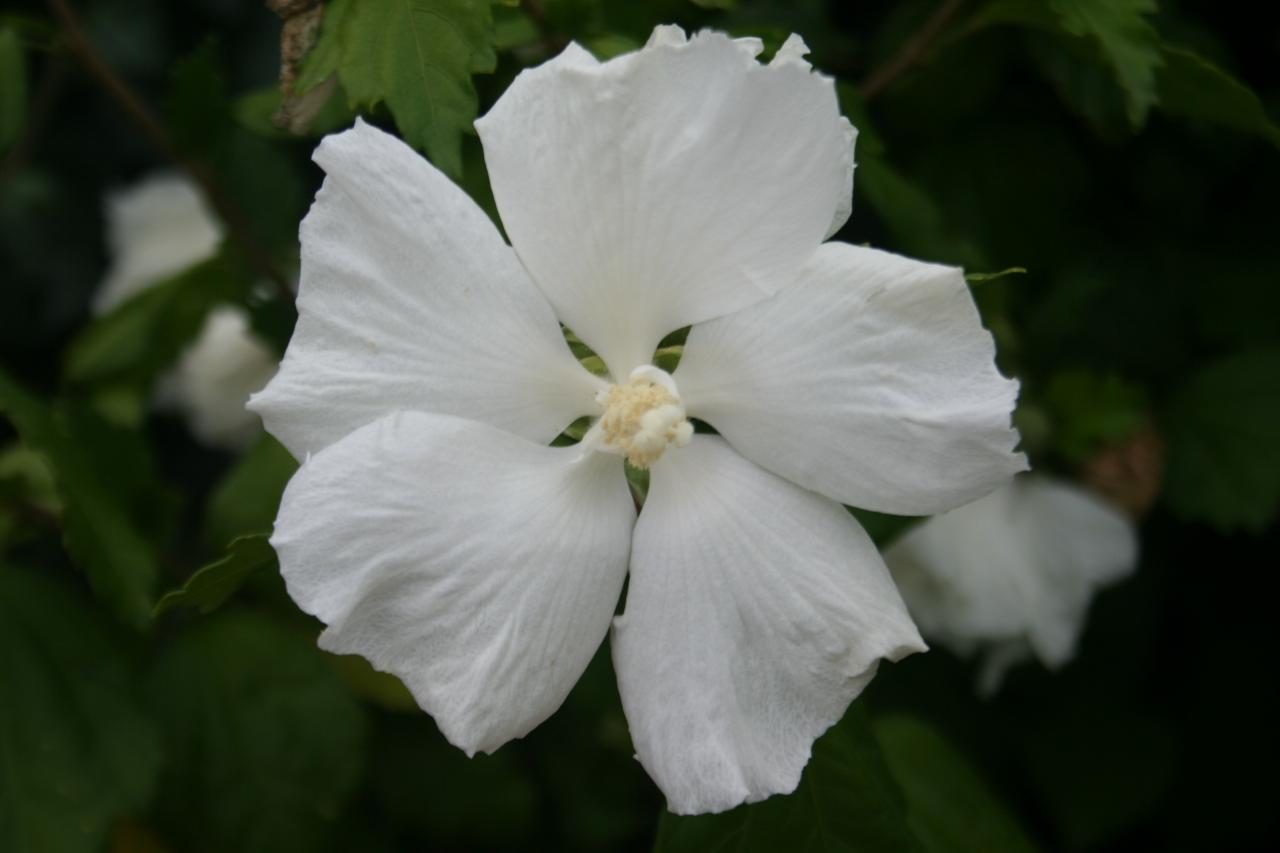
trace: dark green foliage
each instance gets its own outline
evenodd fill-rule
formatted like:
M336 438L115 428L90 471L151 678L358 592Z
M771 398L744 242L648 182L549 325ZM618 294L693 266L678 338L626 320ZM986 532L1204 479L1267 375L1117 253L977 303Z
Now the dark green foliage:
M247 853L278 853L332 849L334 827L361 774L365 725L361 710L315 647L312 635L250 611L219 613L190 628L160 655L150 675L149 704L162 733L166 759L156 808L161 827L186 849L205 851L237 850Z
M24 443L44 456L54 476L63 505L62 522L64 544L72 557L84 570L97 595L122 620L136 627L144 627L151 619L151 601L158 571L158 555L139 525L138 512L159 509L159 488L146 480L145 448L136 434L118 431L86 411L54 410L30 394L5 374L0 372L0 410L10 419ZM144 506L129 507L141 497Z
M129 645L68 585L29 569L0 564L0 750L0 849L46 853L88 853L103 849L109 828L116 820L144 809L152 796L162 754L158 732L139 706Z
M1176 116L1258 135L1280 148L1280 129L1270 117L1258 96L1245 85L1206 59L1186 49L1166 46L1163 53L1163 65L1158 78L1159 100L1162 110Z
M270 534L280 498L287 482L297 467L297 463L278 441L264 434L228 472L209 497L205 515L204 540L212 548L221 549L237 537L247 534Z
M1275 517L1280 507L1280 452L1276 428L1280 421L1280 348L1251 351L1214 362L1191 375L1172 400L1166 416L1170 432L1169 464L1166 496L1173 510L1187 517L1206 521L1224 530L1247 529L1260 533Z
M921 720L905 716L888 716L875 722L873 728L891 775L901 788L905 799L907 824L923 850L933 853L983 853L988 850L1009 853L1033 853L1037 849L1013 815L968 762L942 735Z

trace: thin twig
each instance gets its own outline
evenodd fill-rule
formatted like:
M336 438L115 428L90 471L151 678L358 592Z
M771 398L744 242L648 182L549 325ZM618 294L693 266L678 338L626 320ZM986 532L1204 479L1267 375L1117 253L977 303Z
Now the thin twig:
M205 165L183 153L174 142L165 128L130 87L111 69L84 33L78 18L66 0L47 0L49 7L61 25L66 46L82 67L129 118L161 154L188 174L203 190L211 205L225 224L231 239L242 248L249 261L259 273L273 282L280 298L293 301L294 294L287 278L275 265L266 249L253 232L236 203L226 194Z
M936 39L962 5L965 0L944 0L920 29L889 62L869 75L859 90L864 102L876 97L908 71L926 58Z

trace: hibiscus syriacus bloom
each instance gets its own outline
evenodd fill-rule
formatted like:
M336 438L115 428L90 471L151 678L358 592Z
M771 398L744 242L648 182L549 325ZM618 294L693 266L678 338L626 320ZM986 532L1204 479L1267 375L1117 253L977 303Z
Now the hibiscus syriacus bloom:
M1050 669L1060 667L1073 657L1090 601L1098 588L1131 574L1138 560L1138 538L1132 521L1098 497L1077 486L1041 475L1025 475L982 499L926 521L906 533L886 550L885 558L911 612L925 636L964 656L979 654L983 657L978 682L980 693L994 693L1009 667L1034 656Z
M1000 376L961 271L825 240L849 213L854 131L838 111L832 80L811 72L795 36L767 67L756 62L760 42L662 27L643 50L601 63L573 44L554 60L521 74L477 127L509 245L468 196L398 140L366 125L324 140L314 157L328 175L302 227L301 317L278 377L250 404L303 464L286 491L272 540L292 597L328 625L319 642L331 651L360 654L403 680L450 741L472 754L522 736L557 709L613 624L613 659L636 752L677 813L717 811L795 788L815 738L839 718L885 658L894 660L924 647L875 547L841 503L900 513L935 513L981 496L1025 466L1009 423L1017 386ZM650 364L664 334L693 325L674 376ZM601 355L611 378L588 374L566 348L561 322ZM624 458L650 472L650 490L638 518L624 474ZM547 444L582 415L597 419L577 446ZM625 614L613 618L629 568ZM719 432L694 434L692 417Z
M95 297L94 311L107 314L141 292L215 255L223 237L223 229L193 183L179 174L160 172L107 197L105 208L111 265ZM181 411L195 437L205 445L240 451L260 435L261 425L244 407L251 393L261 389L276 371L276 355L251 329L247 312L239 306L221 305L211 311L195 340L184 351L175 366L160 380L156 404Z

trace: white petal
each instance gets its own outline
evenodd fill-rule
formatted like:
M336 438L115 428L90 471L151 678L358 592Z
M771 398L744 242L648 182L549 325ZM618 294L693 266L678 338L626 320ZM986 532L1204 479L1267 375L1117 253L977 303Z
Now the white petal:
M810 53L810 49L802 37L792 32L778 50L770 63L771 66L776 66L792 64L801 66L807 70L811 66L804 57Z
M256 439L261 429L259 418L245 408L251 394L261 389L277 371L277 355L251 330L248 313L236 306L221 306L211 312L194 343L183 353L173 371L165 377L163 385L167 387L167 401L184 413L194 436L205 444L230 450L243 450Z
M670 46L679 46L688 43L688 38L683 28L677 25L656 25L645 45L651 47L663 45Z
M199 262L212 257L222 238L222 228L193 182L177 173L161 172L149 176L131 187L108 196L105 205L111 265L94 299L94 312L105 313L144 289Z
M981 649L996 656L990 664L1002 672L1001 649L1027 645L1046 666L1058 666L1072 658L1090 600L1098 587L1131 573L1137 561L1137 538L1133 525L1126 517L1083 489L1039 475L1029 475L977 501L927 521L908 531L886 551L886 558L908 604L924 633L964 655Z
M846 122L839 116L833 81L793 62L767 68L754 61L751 44L739 44L720 33L702 32L686 40L678 29L658 28L646 48L593 66L564 56L521 74L488 114L477 122L496 200L512 245L563 321L600 354L617 377L650 360L660 338L671 330L741 308L789 285L801 263L822 240L846 194L851 154Z
M845 139L845 165L843 169L844 183L841 191L837 198L837 206L832 219L825 234L824 239L830 238L846 223L852 211L852 200L855 165L854 160L854 153L857 136L857 131L849 121L844 118L842 128Z
M377 668L399 676L451 742L470 753L493 750L513 738L521 737L556 710L605 637L625 576L635 510L617 457L538 445L480 423L445 416L397 413L356 431L308 460L287 487L272 540L290 593L302 608L328 624L319 642L327 651L362 654Z
M413 409L457 415L483 421L538 442L549 441L578 416L596 411L594 396L601 384L577 364L566 346L554 314L482 210L429 163L396 138L359 121L354 129L325 139L314 155L328 176L301 228L302 258L298 324L277 378L251 402L268 427L299 459L392 411Z
M961 271L841 243L827 243L810 259L796 284L769 301L692 329L676 377L688 415L708 421L738 450L773 472L846 504L897 514L923 515L950 509L990 491L1027 466L1023 456L1012 451L1019 437L1009 425L1018 383L1002 378L994 364L994 344L982 325Z
M741 457L720 438L700 435L686 448L669 450L652 468L650 491L636 528L625 614L615 621L613 652L623 703L640 761L665 793L675 813L717 811L795 789L815 738L840 718L873 675L880 658L895 660L924 647L873 544L853 518L839 505L778 478Z

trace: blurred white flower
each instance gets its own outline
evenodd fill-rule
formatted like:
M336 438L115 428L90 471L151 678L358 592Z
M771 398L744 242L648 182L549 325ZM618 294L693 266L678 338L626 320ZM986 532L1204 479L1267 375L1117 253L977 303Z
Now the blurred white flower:
M1134 571L1138 554L1137 532L1131 520L1096 496L1076 486L1041 475L1023 475L1010 485L974 502L918 524L885 550L885 559L922 634L962 655L982 655L978 689L988 695L997 689L1008 667L1033 656L1050 668L1060 667L1073 657L1091 599L1099 587L1119 580Z
M292 597L327 625L319 644L338 653L358 653L403 680L450 741L472 754L525 735L560 705L614 623L612 655L637 755L678 813L717 811L795 788L815 738L839 718L885 658L894 660L924 647L874 545L840 503L906 513L938 512L981 496L1026 466L1009 423L1017 385L1001 376L961 272L826 239L849 213L854 130L839 114L832 80L812 73L794 36L767 67L756 62L760 42L661 27L643 50L600 63L577 45L519 77L477 126L509 247L486 215L458 188L400 141L365 124L324 140L314 157L328 175L303 226L299 322L279 374L250 404L303 464L286 491L272 540ZM574 330L608 365L611 382L588 374L569 353L558 320ZM674 377L649 363L666 333L693 325ZM638 520L620 457L650 470L650 490ZM597 419L578 446L547 445L580 415ZM693 434L692 416L712 424L720 435ZM630 568L625 614L613 614Z
M110 267L95 296L94 306L97 313L106 313L141 291L214 255L223 237L223 229L193 183L177 173L160 172L151 174L132 186L107 195L105 210Z
M211 311L195 341L184 352L165 382L165 401L186 414L190 429L198 440L209 446L235 450L246 448L260 435L261 425L258 417L246 409L246 404L252 394L265 386L277 369L276 354L251 330L248 312L238 306L222 305Z
M111 265L94 301L95 312L103 315L149 287L215 255L224 232L192 181L174 173L156 173L106 199L106 214ZM159 383L156 403L181 410L196 438L207 445L233 450L244 449L260 431L259 418L244 408L250 394L262 388L276 371L275 356L266 344L251 331L248 314L238 306L225 305L211 312L197 337Z

